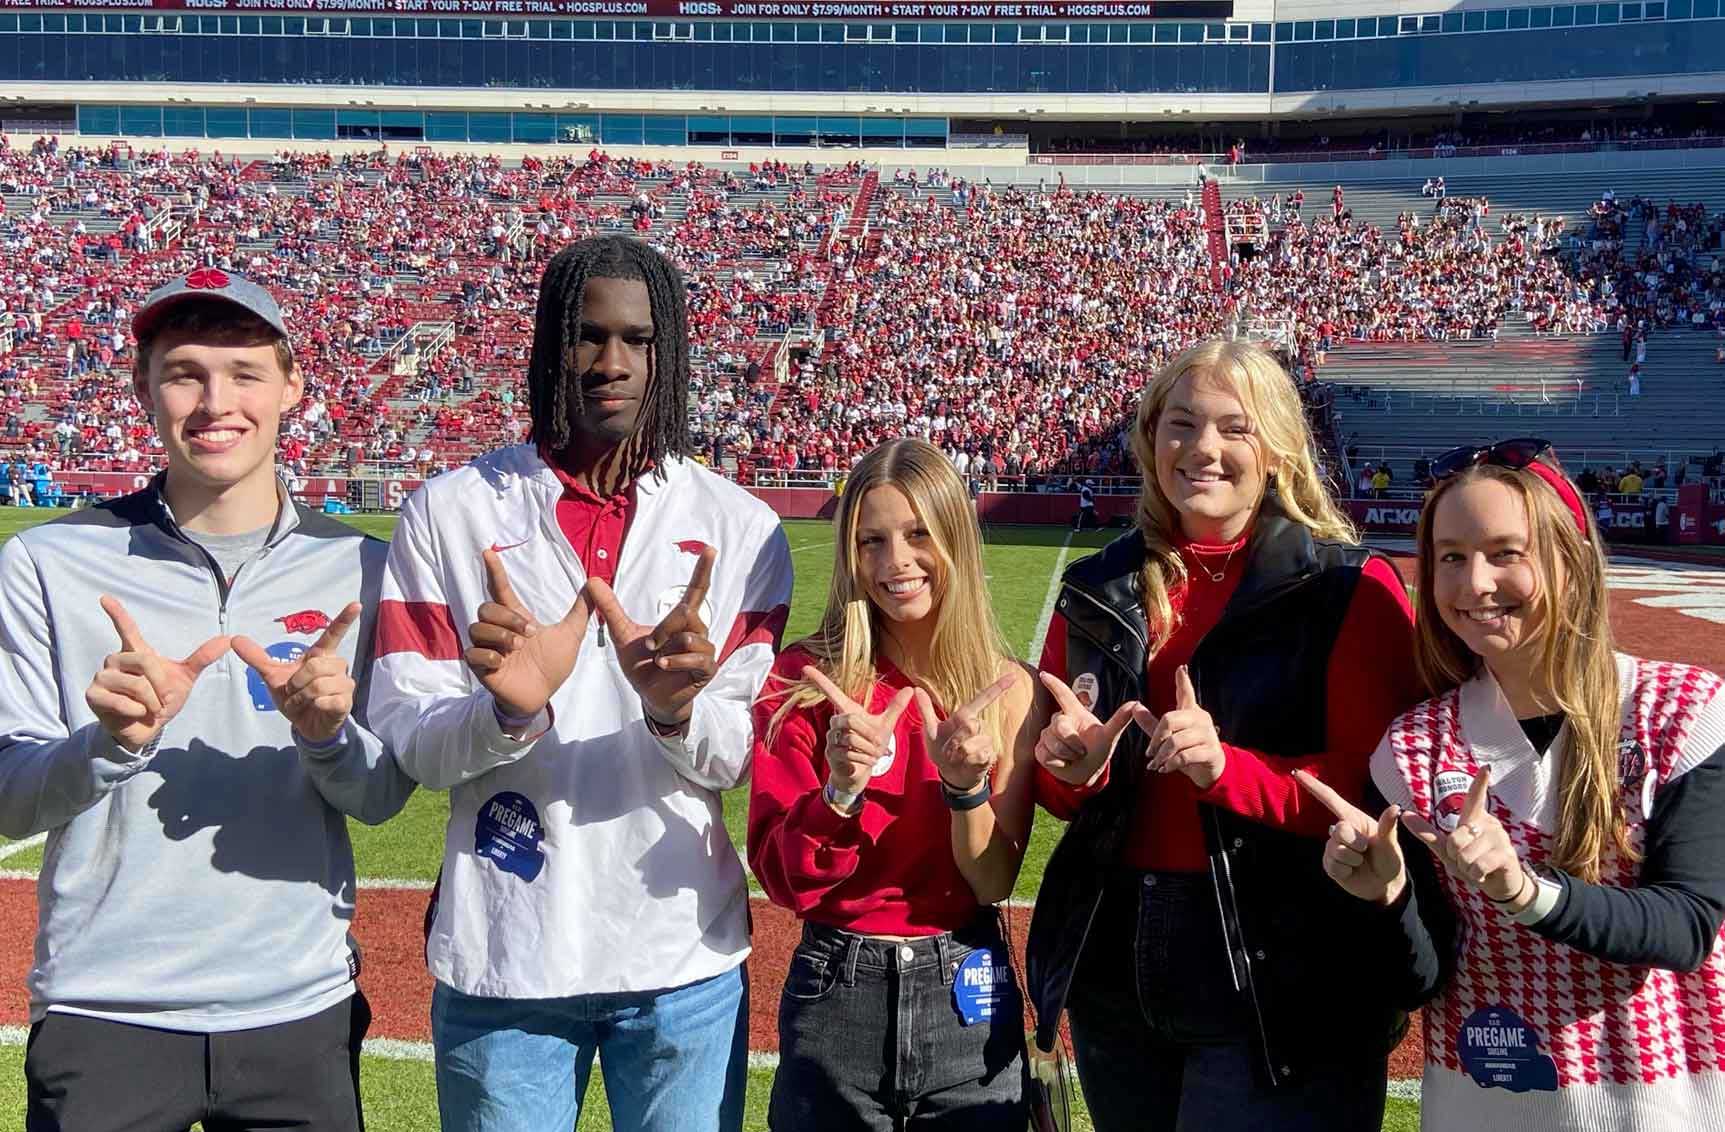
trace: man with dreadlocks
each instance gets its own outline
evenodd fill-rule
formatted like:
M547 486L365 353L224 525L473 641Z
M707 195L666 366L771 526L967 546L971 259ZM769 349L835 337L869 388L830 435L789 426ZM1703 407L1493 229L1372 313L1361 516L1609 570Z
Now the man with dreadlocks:
M616 236L583 240L552 257L542 278L528 378L533 442L500 450L428 483L404 504L385 583L369 714L408 776L451 795L442 878L428 915L427 961L436 980L432 1013L442 1127L448 1132L565 1132L574 1126L596 1052L600 1057L614 1127L621 1130L740 1129L746 1075L748 912L744 871L723 827L719 793L746 778L752 743L750 708L775 654L793 583L787 542L771 509L689 458L686 296L678 270L639 241Z

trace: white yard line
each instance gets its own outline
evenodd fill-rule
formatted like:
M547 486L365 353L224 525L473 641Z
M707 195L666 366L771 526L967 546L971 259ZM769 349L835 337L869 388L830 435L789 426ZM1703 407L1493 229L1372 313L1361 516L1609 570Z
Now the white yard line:
M0 847L0 862L4 861L45 843L48 835L45 831L16 842L8 843Z
M434 1048L431 1042L384 1038L369 1038L364 1041L362 1048L364 1054L390 1060L429 1062L434 1061Z
M834 540L826 540L828 541L807 544L792 548L790 552L794 554L800 553L807 550L830 547L834 545Z
M358 882L358 889L363 890L428 891L433 888L435 882L427 880L390 878L359 877Z
M1060 590L1062 575L1071 547L1073 531L1068 529L1056 560L1043 606L1025 659L1033 665L1039 663Z
M1417 1103L1421 1097L1421 1080L1416 1077L1406 1079L1393 1079L1388 1082L1388 1096L1395 1099L1413 1101Z

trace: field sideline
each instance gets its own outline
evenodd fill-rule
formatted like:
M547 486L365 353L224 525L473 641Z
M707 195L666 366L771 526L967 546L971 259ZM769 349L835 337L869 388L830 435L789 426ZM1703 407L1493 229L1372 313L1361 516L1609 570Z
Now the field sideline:
M441 857L448 796L421 790L399 817L377 829L351 824L362 893L356 929L366 946L365 988L378 1015L365 1060L368 1126L374 1132L407 1132L436 1127L435 1092L426 1052L427 1023L421 1004L427 981L418 953L419 913ZM1715 608L1725 607L1725 570L1641 565L1614 571L1614 586L1647 593L1612 595L1624 647L1648 656L1668 656L1725 669ZM1105 543L1112 532L1073 533L1061 528L998 527L985 530L985 562L992 600L1008 643L1034 661L1052 608L1053 582L1062 564ZM19 1126L23 1108L23 996L20 981L29 961L29 928L22 915L6 917L17 921L0 933L0 1126ZM814 628L824 604L832 560L830 523L792 521L785 524L796 566L796 590L785 638L792 641ZM33 923L33 880L42 860L40 838L0 844L0 897ZM1023 902L1033 898L1060 828L1041 811L1014 895ZM763 1130L774 1055L768 1052L753 1058L747 1128ZM756 977L752 1047L766 1052L778 985ZM757 954L776 956L789 943L761 938L782 933L778 910L759 901L756 908ZM0 542L61 512L0 508ZM1417 1104L1405 1081L1391 1103L1385 1129L1417 1128ZM747 794L739 788L724 798L725 820L735 845L742 846ZM394 516L346 516L350 524L386 539L394 531ZM584 1112L579 1129L607 1129L601 1104ZM1696 634L1695 617L1714 622L1711 633ZM596 1073L590 1099L603 1090ZM1014 915L1020 934L1027 915Z

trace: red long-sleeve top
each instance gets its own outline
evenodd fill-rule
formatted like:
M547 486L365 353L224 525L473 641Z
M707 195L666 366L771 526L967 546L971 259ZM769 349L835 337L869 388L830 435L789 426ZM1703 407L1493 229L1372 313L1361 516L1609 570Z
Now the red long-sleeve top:
M895 729L893 761L864 788L860 814L845 818L828 806L821 793L828 776L824 742L835 708L827 702L789 712L772 742L767 743L770 721L782 703L784 691L814 659L794 646L779 655L754 710L756 735L747 834L748 864L770 899L805 919L865 935L922 936L961 929L972 919L979 905L952 856L951 814L943 798L936 768L925 749L922 720L914 703L901 716ZM882 658L879 677L864 706L871 712L881 712L910 679Z
M1143 775L1123 861L1131 868L1149 871L1199 871L1208 867L1198 803L1209 803L1267 825L1315 837L1324 835L1335 817L1301 788L1291 771L1305 769L1351 800L1363 796L1370 757L1391 720L1425 696L1414 666L1413 614L1401 580L1390 563L1374 557L1365 567L1330 655L1326 685L1326 751L1296 758L1271 756L1223 741L1225 764L1222 775L1209 789L1201 790L1182 772ZM1190 660L1203 638L1215 625L1245 572L1244 539L1223 545L1182 542L1189 583L1170 597L1179 623L1174 633L1148 665L1149 708L1159 716L1175 707L1175 671ZM1087 789L1067 786L1038 765L1035 777L1037 800L1058 817L1070 818L1081 802L1107 783L1106 773ZM1040 666L1067 681L1065 621L1057 615L1051 623Z

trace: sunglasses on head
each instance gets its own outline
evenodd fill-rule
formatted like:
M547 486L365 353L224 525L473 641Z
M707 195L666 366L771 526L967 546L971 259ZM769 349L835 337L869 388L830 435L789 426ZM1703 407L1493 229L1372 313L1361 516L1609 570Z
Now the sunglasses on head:
M1551 442L1538 438L1525 437L1505 440L1489 446L1462 446L1444 453L1433 462L1431 472L1434 481L1441 482L1454 477L1472 467L1482 464L1527 471L1545 483L1555 492L1570 514L1584 542L1590 540L1587 510L1577 489L1564 474L1539 459L1552 450Z
M1551 441L1539 438L1524 437L1508 439L1489 446L1462 446L1449 450L1435 459L1431 466L1431 474L1434 480L1440 481L1451 478L1476 465L1485 464L1518 470L1527 468L1552 449Z

